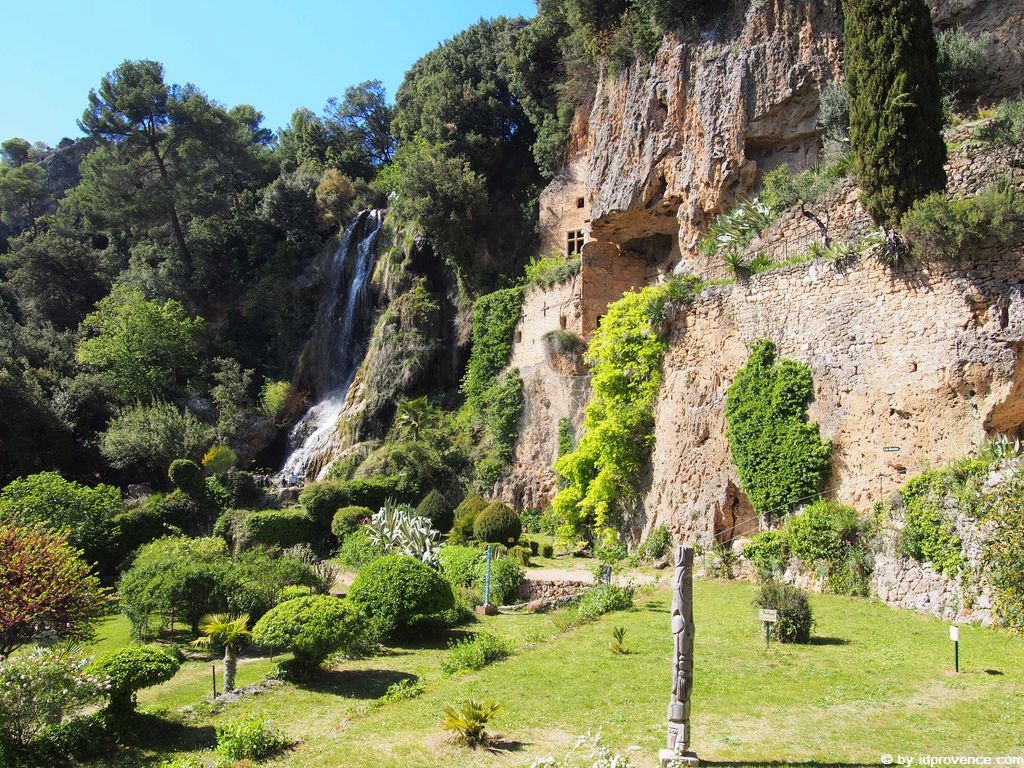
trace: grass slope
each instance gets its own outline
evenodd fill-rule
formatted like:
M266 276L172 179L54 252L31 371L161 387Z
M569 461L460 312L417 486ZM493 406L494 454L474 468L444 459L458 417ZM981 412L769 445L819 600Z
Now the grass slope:
M163 729L147 750L124 756L119 765L157 765L162 758L212 746L212 726L258 712L299 742L292 751L266 765L303 767L458 766L524 766L540 755L562 756L579 735L600 727L607 742L640 766L653 766L663 741L672 645L667 628L668 591L661 588L627 612L606 616L602 621L561 634L551 616L491 617L478 626L514 638L518 654L485 670L445 679L438 669L444 646L392 648L384 655L348 663L309 687L285 685L212 714L199 707L187 723ZM952 675L952 649L944 622L865 601L829 596L812 597L817 621L813 645L773 647L766 653L752 604L753 586L702 580L695 584L696 666L693 707L693 744L702 759L727 764L878 764L880 754L933 755L1024 754L1024 641L974 627L961 629L961 675ZM442 705L469 697L496 699L505 706L491 730L504 736L503 752L473 751L447 744L439 727ZM199 702L209 683L209 666L189 664L174 680L139 697L144 707L178 707ZM364 707L396 680L413 675L429 686L424 696L368 712ZM615 656L607 651L612 626L625 626L629 655ZM242 683L250 672L262 672L265 659L242 665Z

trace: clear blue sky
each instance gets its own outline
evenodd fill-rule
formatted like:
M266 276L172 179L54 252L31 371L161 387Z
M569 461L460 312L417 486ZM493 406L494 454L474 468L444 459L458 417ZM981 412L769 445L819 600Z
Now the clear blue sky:
M192 82L214 99L228 106L248 102L264 113L266 126L275 129L286 125L294 108L304 106L320 113L328 97L342 95L346 87L370 79L382 80L391 99L406 70L422 55L481 17L535 15L535 0L279 0L163 0L0 0L0 25L4 29L0 53L0 140L13 136L54 144L64 136L79 136L76 121L86 106L88 91L124 59L150 58L164 63L167 82Z

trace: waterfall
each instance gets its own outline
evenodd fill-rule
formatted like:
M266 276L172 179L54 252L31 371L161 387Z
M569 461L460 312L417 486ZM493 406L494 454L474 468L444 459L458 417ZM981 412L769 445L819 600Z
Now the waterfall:
M318 309L312 335L303 352L300 366L312 369L313 396L318 399L289 433L288 454L281 471L282 476L316 474L318 480L326 473L337 426L344 407L347 393L363 356L368 320L367 290L376 262L376 243L383 220L383 210L360 211L346 229L340 245L330 261L328 279Z

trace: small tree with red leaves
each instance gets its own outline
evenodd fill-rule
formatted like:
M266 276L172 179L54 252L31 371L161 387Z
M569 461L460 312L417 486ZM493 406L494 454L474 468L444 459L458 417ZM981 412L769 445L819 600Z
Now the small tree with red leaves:
M79 551L69 545L66 534L55 533L42 526L23 527L0 523L0 657L6 657L16 648L40 637L87 639L92 635L92 624L103 611L104 590Z

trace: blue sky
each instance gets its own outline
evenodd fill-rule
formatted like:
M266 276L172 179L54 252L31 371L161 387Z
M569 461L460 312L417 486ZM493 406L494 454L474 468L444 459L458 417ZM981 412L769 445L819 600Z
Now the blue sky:
M481 17L535 15L535 0L368 0L297 0L277 2L270 0L174 0L157 3L149 0L0 0L0 27L4 28L0 50L0 140L13 136L55 144L62 137L80 135L75 122L86 106L88 90L124 59L150 58L163 62L168 82L192 82L214 99L229 106L248 102L264 113L266 125L274 130L286 124L293 110L304 105L319 113L329 96L342 95L346 86L372 79L382 80L391 99L406 70L422 55Z

